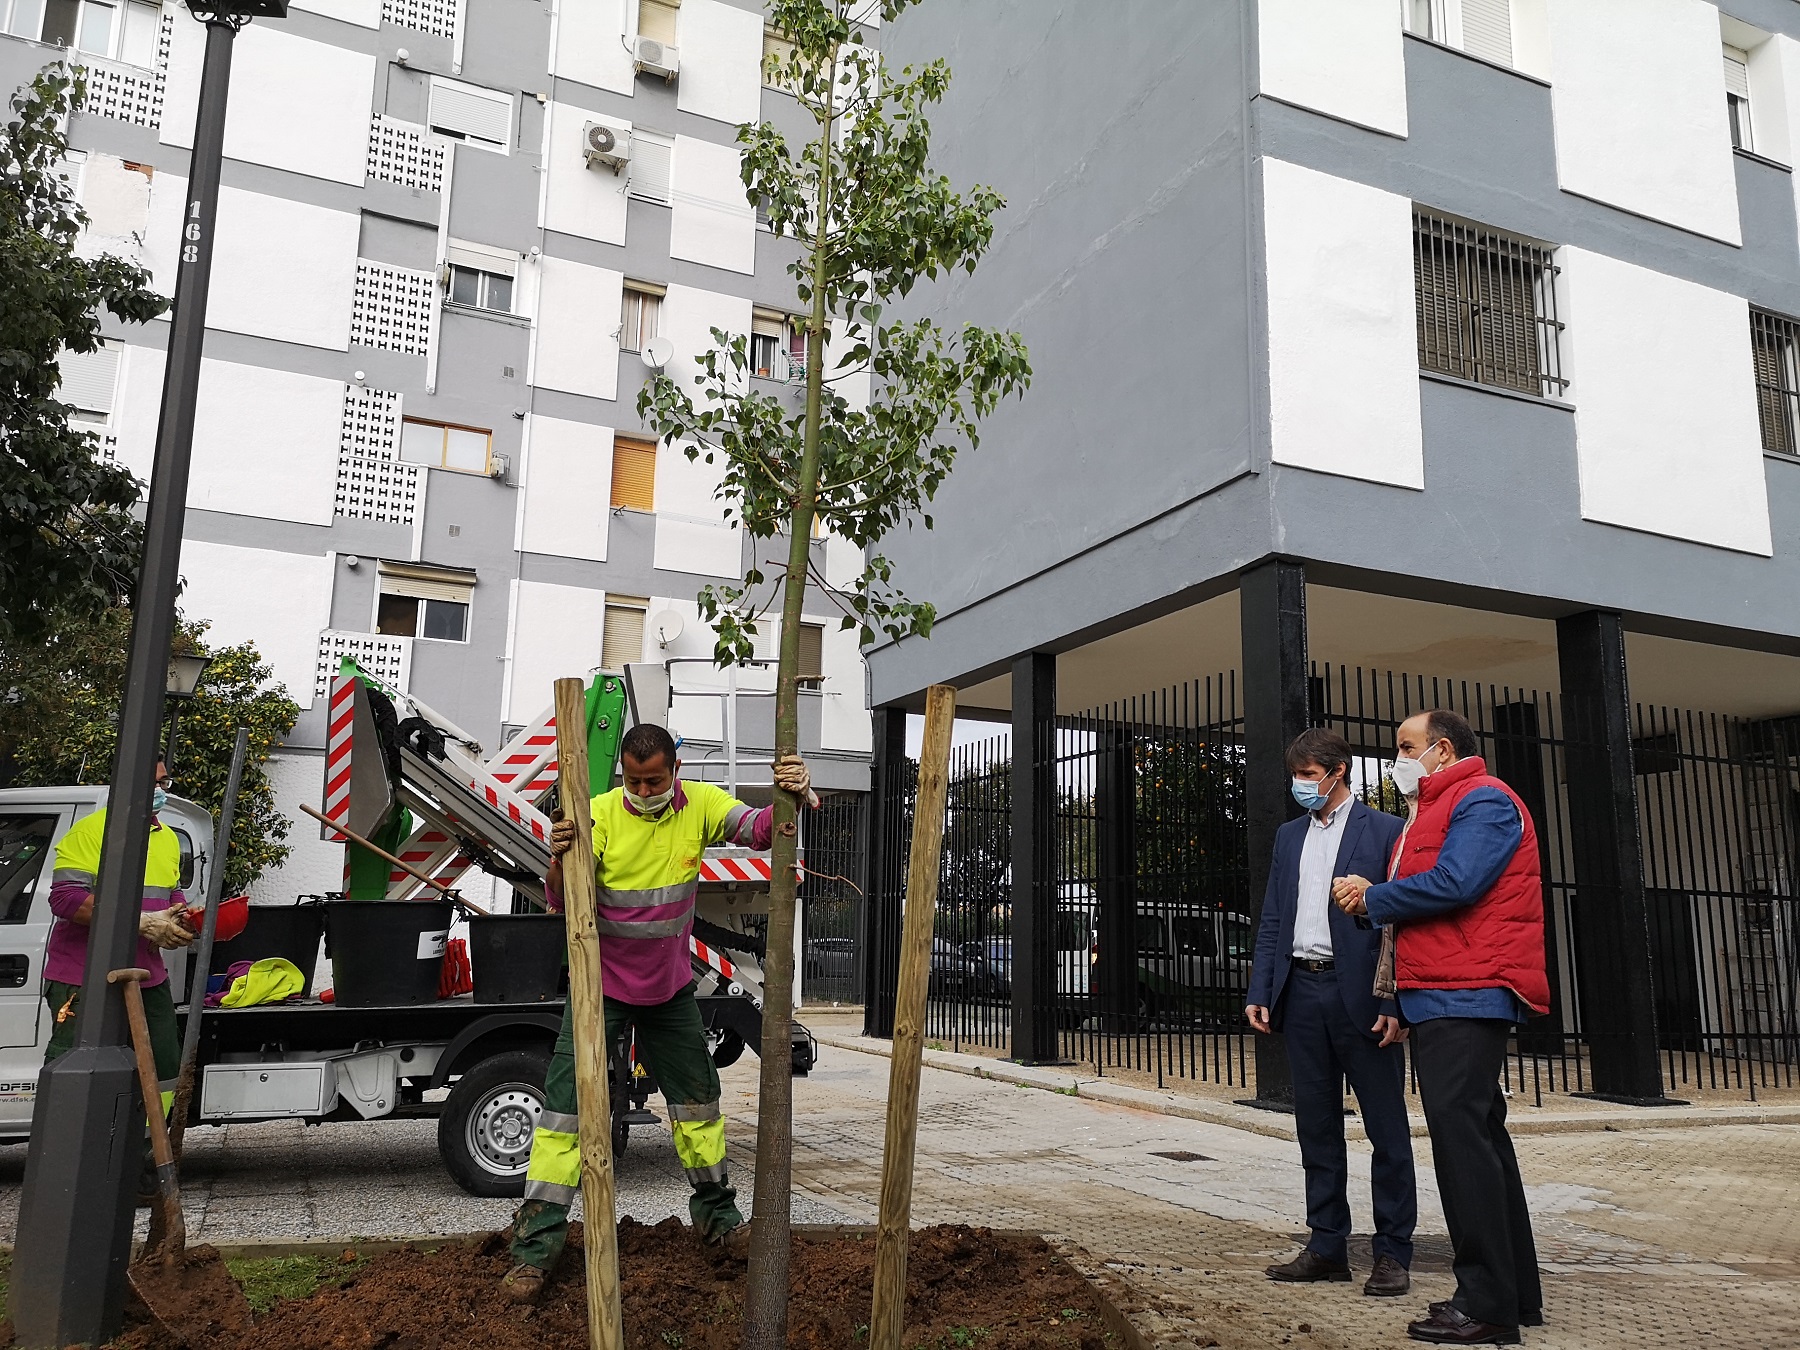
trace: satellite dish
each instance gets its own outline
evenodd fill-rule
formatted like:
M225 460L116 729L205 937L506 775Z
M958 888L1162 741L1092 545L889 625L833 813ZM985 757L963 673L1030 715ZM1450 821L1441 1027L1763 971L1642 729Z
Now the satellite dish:
M674 356L674 347L671 340L661 335L647 340L642 344L641 359L646 366L660 371Z
M684 630L684 621L680 613L670 610L666 610L659 613L650 620L651 630L661 648L666 648L668 644L679 638Z
M587 132L587 141L589 149L599 154L609 154L614 150L617 140L616 132L605 124L595 123L589 126Z

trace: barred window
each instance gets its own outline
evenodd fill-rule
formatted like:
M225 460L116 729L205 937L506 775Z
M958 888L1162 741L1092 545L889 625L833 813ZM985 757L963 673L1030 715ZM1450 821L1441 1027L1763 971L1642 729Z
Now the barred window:
M1569 383L1561 375L1559 342L1562 325L1557 318L1553 251L1544 245L1422 211L1414 211L1415 269L1419 356L1421 369L1543 397L1561 397Z
M1792 455L1800 454L1800 374L1796 361L1796 338L1800 325L1793 319L1754 309L1750 313L1753 360L1762 446L1765 451Z

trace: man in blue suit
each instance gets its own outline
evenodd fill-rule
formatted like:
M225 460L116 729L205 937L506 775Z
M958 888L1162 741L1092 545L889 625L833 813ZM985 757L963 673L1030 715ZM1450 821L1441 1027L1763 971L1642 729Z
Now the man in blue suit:
M1385 877L1404 822L1355 799L1348 786L1351 746L1337 733L1312 728L1296 738L1285 753L1294 796L1308 813L1279 827L1249 985L1247 1016L1256 1032L1284 1032L1293 1083L1296 1126L1305 1176L1309 1242L1294 1260L1267 1268L1269 1278L1285 1282L1350 1281L1347 1245L1351 1230L1342 1094L1345 1077L1354 1091L1373 1152L1374 1268L1363 1288L1367 1296L1398 1296L1407 1293L1416 1213L1415 1176L1405 1098L1404 1028L1396 1002L1373 995L1381 931L1344 914L1331 901L1332 880L1347 875Z

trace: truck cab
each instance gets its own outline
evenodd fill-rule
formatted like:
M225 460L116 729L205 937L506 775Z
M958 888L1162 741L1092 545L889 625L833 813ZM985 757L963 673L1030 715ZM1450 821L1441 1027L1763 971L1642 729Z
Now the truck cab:
M49 900L56 845L74 824L106 804L108 789L103 787L0 788L0 1142L22 1142L29 1134L38 1076L54 1025L54 1013L42 996L44 955L53 921ZM175 830L182 851L181 886L196 901L206 885L213 825L209 814L192 802L172 796L159 816L161 826ZM170 961L172 991L179 999L185 991L186 961Z

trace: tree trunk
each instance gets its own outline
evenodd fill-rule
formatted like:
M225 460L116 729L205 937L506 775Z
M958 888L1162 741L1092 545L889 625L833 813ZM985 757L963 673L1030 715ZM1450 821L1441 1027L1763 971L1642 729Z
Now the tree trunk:
M796 916L799 801L789 793L775 790L769 921L765 952L757 1142L744 1340L745 1350L785 1350L791 1245L792 1071L791 1037ZM821 120L819 193L812 239L812 304L807 329L806 407L802 459L789 527L789 552L784 581L775 718L775 758L798 753L798 673L800 630L807 585L820 464L820 433L825 329L826 224L830 214L833 118L829 100Z

